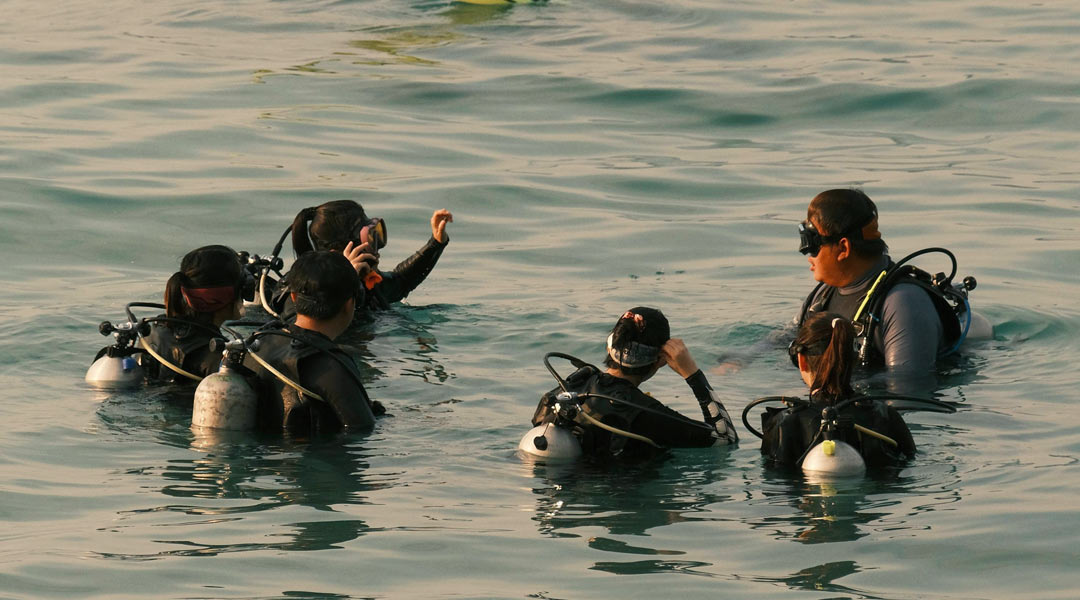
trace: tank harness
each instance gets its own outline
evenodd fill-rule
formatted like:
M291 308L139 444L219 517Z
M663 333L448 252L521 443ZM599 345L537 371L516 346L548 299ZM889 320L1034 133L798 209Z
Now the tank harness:
M545 431L552 426L571 430L579 440L587 436L588 426L594 426L614 434L639 441L658 449L664 448L649 438L606 423L604 419L617 413L614 406L626 406L639 413L646 412L670 419L675 419L710 431L714 428L690 419L661 412L604 394L589 392L570 392L570 386L579 387L601 373L597 367L570 355L551 351L544 356L544 364L558 383L558 389L545 393L533 417L533 421L546 424ZM550 357L562 358L569 361L577 370L564 380L550 364ZM533 440L537 449L544 450L547 445L543 433ZM586 400L594 398L608 401L608 407L597 404L585 404Z
M895 286L902 283L917 285L929 294L942 325L948 349L941 353L942 357L956 350L966 337L971 321L971 312L967 293L976 288L977 282L973 276L966 276L960 284L952 284L957 272L957 262L954 254L945 248L931 247L914 252L895 263L890 262L887 268L881 271L864 296L829 309L846 317L850 313L856 336L856 348L860 363L864 365L883 362L884 357L873 345L873 334L882 321L885 300L890 290ZM820 282L805 299L799 317L798 326L802 325L809 314L817 308L828 306L835 296L838 288ZM943 253L951 260L952 270L947 277L943 271L934 275L907 263L914 258L928 253ZM961 324L962 315L966 320Z
M762 440L762 452L783 463L783 457L799 457L791 464L799 468L809 452L822 440L844 441L850 443L856 440L863 440L857 446L867 464L878 464L891 461L896 452L914 451L910 440L897 440L878 431L888 425L887 408L890 400L899 400L920 406L912 409L955 414L955 407L945 402L909 396L888 394L884 395L858 395L836 402L823 402L819 400L785 396L770 396L759 398L747 404L742 413L743 425L754 435ZM761 417L762 432L751 426L748 415L755 406L775 402L783 403L787 408L766 407ZM784 424L787 419L793 419L786 426L801 428L804 436L785 435ZM804 448L794 448L789 445L808 436L810 440ZM872 444L862 435L872 439Z

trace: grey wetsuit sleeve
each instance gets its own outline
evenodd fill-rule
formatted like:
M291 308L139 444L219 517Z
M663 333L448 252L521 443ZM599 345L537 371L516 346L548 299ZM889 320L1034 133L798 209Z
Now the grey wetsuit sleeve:
M890 291L884 302L880 338L875 341L883 352L886 366L889 370L900 370L916 372L930 371L934 368L943 336L942 325L932 301L925 290L910 284L898 284Z

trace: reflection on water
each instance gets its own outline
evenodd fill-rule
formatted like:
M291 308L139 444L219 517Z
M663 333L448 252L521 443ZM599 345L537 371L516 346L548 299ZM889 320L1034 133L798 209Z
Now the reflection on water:
M731 461L727 451L704 451L687 453L700 460L682 464L682 456L662 458L640 464L595 465L582 461L565 464L545 464L524 459L540 487L532 488L536 499L534 519L541 534L559 538L582 537L574 529L603 527L609 535L588 537L586 544L591 549L618 554L673 557L686 554L682 549L650 547L651 530L673 524L713 520L707 514L709 505L732 501L732 495L709 490L723 488L723 482L731 476ZM629 574L690 569L709 565L663 558L623 562L603 561L595 563L591 569L620 574ZM698 462L708 462L703 468Z
M933 478L924 474L922 469L915 467L919 475L907 475L901 470L884 470L863 478L848 478L829 481L766 470L766 484L763 489L764 504L775 507L785 506L793 508L795 512L777 513L745 520L752 528L767 531L776 539L786 539L803 544L819 544L853 541L870 535L896 537L900 532L923 529L924 525L909 523L911 517L957 503L962 497L959 491L959 474L953 469L946 469L944 473L935 473Z
M799 590L820 591L851 594L859 598L875 598L879 597L856 589L834 583L838 579L857 573L862 570L855 561L830 562L803 569L787 577L776 578L764 577L756 578L756 581L782 583L793 589Z
M150 520L154 525L171 527L171 535L156 535L154 541L174 548L157 552L128 554L109 552L95 553L103 558L148 560L172 556L210 556L226 553L266 550L308 551L335 548L373 530L364 520L350 515L345 507L367 504L367 493L395 485L394 477L368 478L367 450L352 435L308 442L281 440L269 442L251 434L234 434L213 440L196 437L192 447L201 453L194 459L172 460L163 466L149 465L126 470L123 475L136 477L143 488L179 502L119 512L116 519L131 528L130 521ZM275 523L269 534L254 516L265 511L280 511L305 506L328 515L317 520ZM233 522L225 536L249 536L260 541L220 542L223 533L215 525ZM148 475L159 480L154 486L146 483Z

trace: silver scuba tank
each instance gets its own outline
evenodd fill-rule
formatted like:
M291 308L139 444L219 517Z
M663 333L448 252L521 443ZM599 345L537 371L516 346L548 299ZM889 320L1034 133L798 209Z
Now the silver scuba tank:
M111 356L110 353L106 353L96 360L86 372L85 380L88 384L98 387L121 388L135 387L141 385L144 380L143 368L135 356L130 355L124 356Z
M857 450L845 442L836 440L824 440L811 449L803 459L802 468L805 473L817 476L846 477L862 476L865 472L866 468L865 462Z
M204 378L199 384L195 392L191 426L240 431L254 429L256 423L257 395L243 375L224 364L219 371Z
M567 461L576 459L582 455L582 449L579 441L570 430L551 423L536 426L527 432L520 441L518 447L519 451L528 455L552 461Z
M144 369L135 354L135 341L137 337L136 324L130 322L116 326L107 320L99 324L99 333L105 336L112 334L116 341L89 367L84 380L89 384L97 387L112 388L136 387L144 382Z
M192 417L192 427L239 431L253 430L256 425L258 396L239 369L245 348L242 339L220 345L221 340L212 340L211 351L223 350L225 358L218 372L206 376L199 384L195 392Z

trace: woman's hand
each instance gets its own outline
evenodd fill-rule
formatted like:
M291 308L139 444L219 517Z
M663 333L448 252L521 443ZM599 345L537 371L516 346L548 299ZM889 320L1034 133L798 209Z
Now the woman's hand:
M696 363L682 340L677 338L670 338L661 349L661 355L665 360L668 366L685 379L689 377L698 371Z
M359 276L363 276L377 267L378 263L378 255L374 253L369 243L356 245L353 241L349 241L345 248L343 254L349 261Z
M434 211L431 221L432 234L435 240L441 244L447 242L447 236L445 232L446 225L453 221L453 215L446 209L441 209Z

